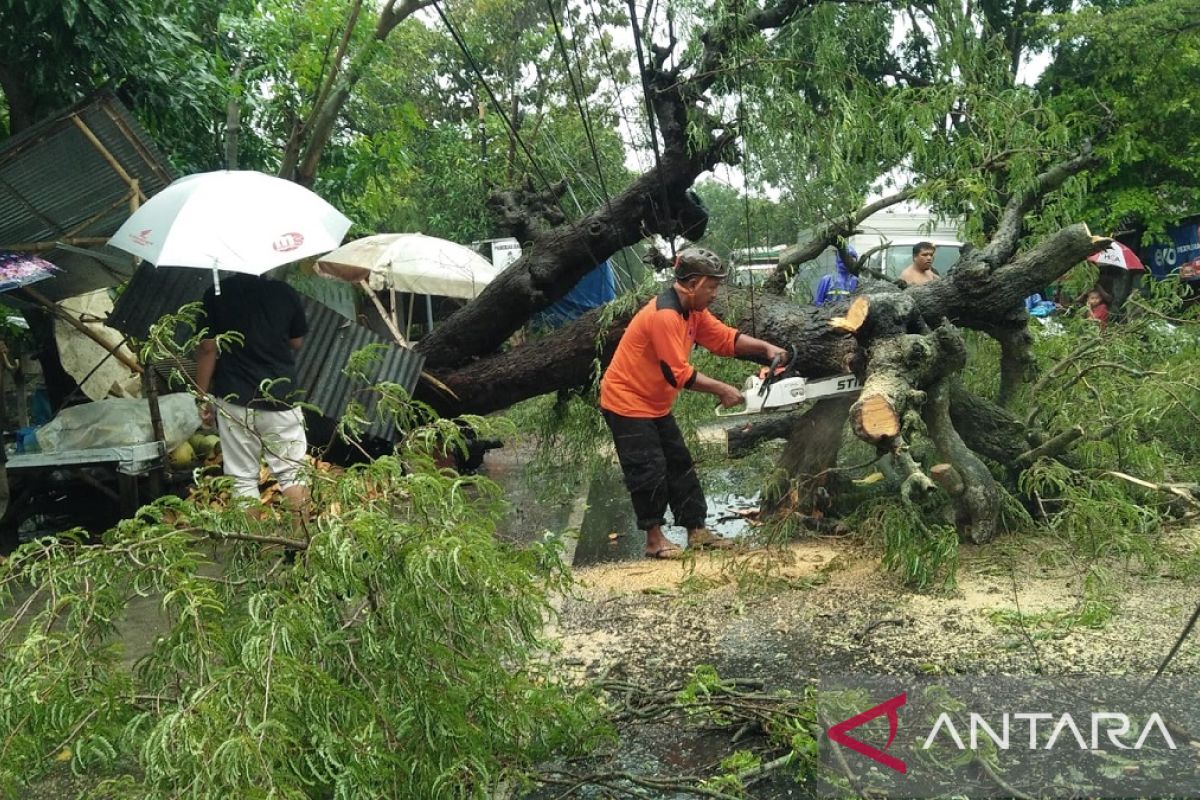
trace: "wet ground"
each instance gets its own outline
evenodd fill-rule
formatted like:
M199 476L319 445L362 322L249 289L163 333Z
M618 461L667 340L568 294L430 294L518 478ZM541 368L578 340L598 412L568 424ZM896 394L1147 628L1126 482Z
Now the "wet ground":
M1007 538L986 547L963 546L956 589L927 595L903 587L881 567L878 548L855 537L833 540L807 539L773 551L701 555L691 562L627 562L576 569L578 594L565 603L556 633L562 644L561 661L582 678L616 674L651 688L682 682L698 665L713 665L723 677L762 680L767 690L799 691L814 681L851 675L937 676L1044 675L1150 675L1171 646L1200 598L1190 577L1165 568L1149 569L1127 562L1109 564L1111 587L1119 601L1113 618L1098 626L1044 621L1077 609L1084 599L1089 565L1045 558L1048 543ZM635 724L622 731L623 746L592 768L603 771L636 770L662 775L694 774L735 749L728 735ZM769 800L805 796L804 790L783 776L756 787L749 796ZM1186 675L1200 672L1200 638L1186 640L1168 671ZM1172 534L1199 547L1200 530ZM1011 623L1018 612L1028 619L1025 629ZM604 796L580 792L566 797ZM1200 783L1186 793L1196 797Z
M499 484L504 490L511 509L498 525L497 536L517 544L538 540L548 533L570 532L578 538L572 541L573 554L567 561L577 568L600 564L644 559L645 537L636 527L636 517L618 465L614 462L590 475L562 475L563 486L548 488L538 482L538 476L530 466L537 453L534 444L523 442L487 452L481 473ZM745 482L738 480L744 466L701 464L701 479L706 488L709 529L722 536L738 540L753 530L741 512L757 509L758 493L729 491ZM664 529L666 537L681 548L686 542L686 530L668 524ZM723 440L719 425L714 427L706 435ZM574 495L563 499L561 495L572 491Z
M553 634L562 646L557 658L564 672L585 680L609 672L652 687L683 681L698 665L711 664L724 676L762 680L767 690L798 690L823 676L857 673L907 675L1067 674L1144 674L1153 671L1200 598L1189 575L1127 563L1106 565L1119 606L1113 619L1097 627L1057 624L1023 631L1004 621L1016 612L1033 617L1071 611L1080 605L1091 565L1046 556L1053 543L1007 537L988 547L962 547L957 588L944 594L921 594L903 587L881 567L879 546L854 535L836 539L809 539L775 550L746 549L736 554L702 554L679 563L646 560L617 467L592 479L585 496L564 491L552 502L525 474L532 452L528 446L489 452L484 473L504 487L510 506L497 535L518 544L576 529L579 538L568 536L566 555L574 564L578 590L562 601ZM679 726L649 724L624 728L620 745L599 766L605 769L671 775L705 770L734 749L728 735ZM126 660L141 656L161 627L155 598L135 601L122 624ZM710 492L710 522L721 534L738 537L754 530L736 511L753 504L753 498L730 492ZM755 787L750 798L796 798L808 794L786 777ZM1185 641L1171 670L1182 673L1200 672L1200 638ZM529 797L605 797L613 795L559 788ZM1183 548L1200 548L1200 530L1172 532ZM716 480L710 471L703 483L712 490L737 486L737 480ZM673 528L667 533L682 544L683 531ZM34 797L64 796L51 790Z
M645 539L644 534L637 530L635 517L629 496L623 484L620 470L614 465L611 469L593 478L587 494L586 509L573 562L575 568L605 563L643 559ZM748 533L750 528L745 519L734 512L738 510L757 507L757 498L725 493L708 495L709 529L720 535L736 539ZM668 527L664 531L668 539L681 548L686 544L686 530L676 527Z

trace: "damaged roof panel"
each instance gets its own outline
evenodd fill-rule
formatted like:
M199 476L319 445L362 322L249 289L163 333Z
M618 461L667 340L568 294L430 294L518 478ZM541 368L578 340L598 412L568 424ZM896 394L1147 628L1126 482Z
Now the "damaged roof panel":
M320 408L328 418L338 419L353 399L364 405L373 420L366 434L387 439L395 437L394 424L373 416L375 396L361 382L346 375L344 371L351 354L370 345L382 345L369 377L372 382L394 382L410 393L414 392L424 361L423 356L408 349L399 347L305 295L304 305L309 327L304 344L297 356L297 379L306 401ZM108 321L109 325L136 339L145 339L150 329L162 316L176 312L187 303L199 301L212 282L211 271L176 267L156 267L146 264L141 267L117 301Z
M37 288L50 299L57 300L101 288L115 286L131 276L137 263L128 255L103 244L130 214L134 197L141 203L175 179L166 159L115 96L105 93L57 114L5 141L0 148L0 248L35 252L60 267L62 273Z

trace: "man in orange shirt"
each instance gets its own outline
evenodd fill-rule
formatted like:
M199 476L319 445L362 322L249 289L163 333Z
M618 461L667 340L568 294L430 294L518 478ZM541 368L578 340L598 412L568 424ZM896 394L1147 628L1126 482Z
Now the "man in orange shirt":
M628 326L601 381L600 407L610 429L640 529L646 530L645 554L652 558L680 558L684 553L662 534L665 510L670 504L675 524L687 527L689 548L728 548L731 543L706 529L707 505L691 457L671 411L675 398L683 388L715 395L725 408L742 403L742 392L730 385L702 374L687 362L694 343L722 356L752 356L767 362L778 356L786 358L784 349L726 326L707 310L728 272L717 255L702 248L690 248L679 253L674 266L675 284L641 308Z

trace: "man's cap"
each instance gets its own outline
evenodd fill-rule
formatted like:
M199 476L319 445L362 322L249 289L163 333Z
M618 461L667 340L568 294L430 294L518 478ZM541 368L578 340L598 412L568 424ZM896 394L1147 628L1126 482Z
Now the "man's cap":
M674 264L674 273L677 280L684 280L688 278L699 276L705 276L723 279L728 276L728 270L719 257L712 251L702 248L688 248L678 253Z

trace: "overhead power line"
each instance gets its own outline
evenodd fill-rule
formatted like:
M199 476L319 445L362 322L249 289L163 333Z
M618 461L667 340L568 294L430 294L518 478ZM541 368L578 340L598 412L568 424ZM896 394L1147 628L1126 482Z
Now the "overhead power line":
M579 73L579 83L577 88L575 77L572 71L561 28L553 6L554 0L546 0L547 8L554 27L557 44L564 63L568 81L578 110L603 194L605 203L609 203L610 197L603 175L603 170L595 143L589 114L583 96L582 63L578 58L578 51L576 47L577 65Z

